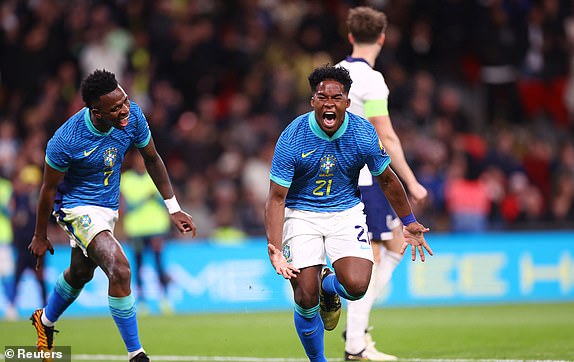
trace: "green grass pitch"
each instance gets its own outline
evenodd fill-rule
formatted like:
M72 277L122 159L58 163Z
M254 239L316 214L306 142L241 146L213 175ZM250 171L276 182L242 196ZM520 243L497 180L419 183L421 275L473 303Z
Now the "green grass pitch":
M574 361L574 303L555 304L531 304L410 308L380 308L373 311L371 321L374 327L372 334L380 349L410 361L443 360L549 360ZM248 361L251 356L256 361L305 361L305 355L296 335L290 311L258 313L248 312L228 314L200 314L139 317L140 335L144 346L153 360L187 360L182 356L188 356L188 361ZM90 360L86 355L111 356L125 356L120 337L111 317L78 319L64 316L55 327L62 332L56 335L56 344L72 346L72 355L83 355L82 361ZM0 345L34 345L35 332L28 319L15 322L0 322ZM344 346L341 335L345 325L343 313L338 327L333 331L325 332L326 356L333 361L342 361Z

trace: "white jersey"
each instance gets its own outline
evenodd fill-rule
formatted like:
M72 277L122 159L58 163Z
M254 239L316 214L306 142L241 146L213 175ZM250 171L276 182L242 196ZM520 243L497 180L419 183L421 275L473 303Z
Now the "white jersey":
M388 115L388 102L389 90L382 73L373 69L365 59L348 57L336 65L346 68L350 73L352 84L349 94L351 100L351 104L347 111L360 115L365 118L376 116ZM369 186L373 185L373 179L371 174L367 167L363 167L359 176L359 186Z

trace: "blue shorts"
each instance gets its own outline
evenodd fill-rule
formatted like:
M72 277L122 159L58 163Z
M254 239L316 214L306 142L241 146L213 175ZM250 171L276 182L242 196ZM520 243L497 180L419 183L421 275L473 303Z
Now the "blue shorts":
M372 186L361 186L359 187L364 205L365 205L366 220L369 232L370 239L375 241L382 240L392 240L392 230L401 225L400 220L379 186L378 182L374 178Z

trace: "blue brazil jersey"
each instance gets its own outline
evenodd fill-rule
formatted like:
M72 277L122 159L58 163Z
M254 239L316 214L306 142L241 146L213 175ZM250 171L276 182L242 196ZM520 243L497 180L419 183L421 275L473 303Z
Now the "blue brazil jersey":
M360 169L366 164L374 176L380 175L391 161L378 138L375 128L369 121L353 113L347 112L343 123L337 132L331 137L325 134L316 121L314 111L295 118L282 133L276 145L270 172L270 179L280 185L289 188L286 200L286 207L301 210L320 212L329 212L346 210L358 204L361 200L357 183Z
M84 108L70 118L59 128L48 142L45 159L48 165L57 170L65 173L63 182L59 185L54 208L57 210L61 207L68 208L87 205L99 206L117 210L119 206L121 165L125 154L131 145L141 148L145 147L150 141L151 135L147 121L140 107L135 102L130 102L130 113L128 125L122 130L113 127L106 133L101 132L95 128L91 122L89 109Z

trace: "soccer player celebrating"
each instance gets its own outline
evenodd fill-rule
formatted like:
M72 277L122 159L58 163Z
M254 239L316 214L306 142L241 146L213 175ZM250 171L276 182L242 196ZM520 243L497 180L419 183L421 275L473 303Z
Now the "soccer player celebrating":
M348 68L354 84L349 93L351 104L348 111L367 118L374 126L385 148L392 160L392 167L405 183L415 201L422 201L427 195L427 191L418 181L406 161L400 141L393 128L387 107L389 90L381 73L373 69L376 58L379 54L384 43L387 20L385 14L369 7L357 7L350 10L347 21L349 31L348 38L353 47L352 54L337 65ZM368 331L370 312L375 301L391 278L393 272L401 259L400 250L404 240L402 233L401 222L366 167L360 173L359 184L367 218L367 223L374 253L375 261L371 282L366 295L361 300L348 302L346 330L344 334L345 338L345 360L394 361L398 357L378 351Z
M66 309L79 295L84 285L92 279L95 268L100 267L109 279L108 298L110 311L125 344L128 354L128 360L134 362L149 361L139 339L135 303L130 286L131 273L129 263L120 244L113 234L114 226L118 218L120 175L122 161L128 148L133 145L138 148L145 161L146 168L166 204L171 220L181 233L190 232L195 236L196 229L191 216L180 209L164 164L155 147L146 119L139 106L129 100L127 94L118 83L113 73L103 70L96 70L81 83L81 94L86 106L66 121L55 133L47 144L43 182L40 192L34 236L28 248L40 261L48 250L53 254L54 250L47 236L47 225L51 213L68 234L72 248L70 265L58 278L53 292L44 308L36 310L30 318L37 331L37 346L39 350L50 351L53 347L54 324Z
M326 361L324 350L324 329L332 331L337 325L341 310L340 296L350 301L360 299L367 292L373 265L373 253L367 233L366 219L358 187L359 172L366 164L377 180L381 188L405 226L405 241L400 252L403 253L410 243L414 260L417 249L422 260L426 259L424 249L432 256L432 251L423 236L429 229L416 221L402 184L389 165L391 161L379 140L374 126L365 119L347 111L351 102L348 95L352 82L348 71L341 67L324 66L316 69L309 75L309 83L313 94L311 100L313 111L297 117L282 133L276 145L270 173L270 188L265 210L265 221L269 258L277 273L290 281L294 294L294 325L308 358L313 362ZM329 257L335 272L325 266Z

